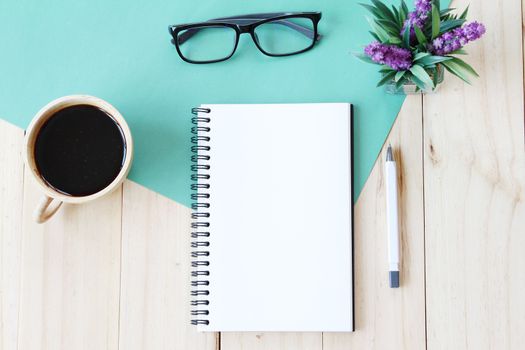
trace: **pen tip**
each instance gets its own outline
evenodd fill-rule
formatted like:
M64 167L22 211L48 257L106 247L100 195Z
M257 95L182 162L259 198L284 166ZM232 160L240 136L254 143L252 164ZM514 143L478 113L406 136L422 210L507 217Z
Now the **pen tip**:
M393 154L391 145L389 144L388 148L387 149L386 161L391 161L395 160L393 158Z

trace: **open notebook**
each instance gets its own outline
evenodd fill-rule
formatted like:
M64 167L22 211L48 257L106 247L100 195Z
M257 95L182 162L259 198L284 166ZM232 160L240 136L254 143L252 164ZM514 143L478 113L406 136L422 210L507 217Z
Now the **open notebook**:
M326 104L206 105L194 109L193 146L193 199L192 248L192 321L201 331L322 331L347 332L353 330L352 201L352 107L345 103Z

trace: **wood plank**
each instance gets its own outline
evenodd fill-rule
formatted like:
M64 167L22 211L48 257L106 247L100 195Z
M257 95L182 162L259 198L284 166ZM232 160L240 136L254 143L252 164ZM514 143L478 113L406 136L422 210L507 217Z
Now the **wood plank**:
M120 330L120 349L153 349L157 350L168 349L215 349L218 345L218 335L211 333L198 333L190 323L190 227L191 213L190 209L157 194L131 181L126 181L124 185L123 212L121 313Z
M522 33L521 1L494 0L471 3L470 17L486 23L488 32L480 42L469 45L467 61L472 64L482 77L469 86L448 74L444 88L437 94L425 97L424 106L426 243L427 308L428 349L522 349L525 343L525 272L525 174L523 88ZM469 1L459 0L454 3L455 7L464 8Z
M421 96L410 96L406 100L367 182L355 206L354 257L355 271L355 315L356 329L354 333L340 334L324 333L323 350L364 349L425 349L424 250L422 147L422 115ZM387 255L386 207L384 176L385 149L388 143L392 143L398 163L400 196L399 201L401 248L401 268L400 277L401 287L397 289L389 289Z
M0 245L0 349L17 349L19 298L21 247L22 215L23 187L23 160L22 156L23 138L23 130L16 127L0 119Z
M245 349L256 350L289 350L297 349L306 350L319 350L323 349L322 344L322 333L268 333L246 332L223 332L221 335L221 350Z
M41 195L26 171L25 177L22 246L22 259L19 334L19 350L47 349L51 350L62 349L118 349L119 288L120 276L121 188L107 196L90 203L79 205L63 205L59 212L45 224L39 225L33 222L31 215Z

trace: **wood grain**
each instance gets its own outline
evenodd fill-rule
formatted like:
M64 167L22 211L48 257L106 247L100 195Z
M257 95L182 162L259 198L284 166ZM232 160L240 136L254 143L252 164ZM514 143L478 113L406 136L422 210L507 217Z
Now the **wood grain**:
M322 333L280 333L232 332L223 332L221 335L221 350L281 350L295 349L308 350L319 350L323 349L322 344Z
M51 350L62 349L118 349L119 288L120 270L121 189L93 202L80 205L64 205L56 215L47 223L43 225L36 224L32 218L32 212L41 194L26 171L24 187L21 284L19 326L19 340L18 349L23 350L47 349Z
M521 5L520 1L495 0L477 2L471 6L470 18L477 18L487 25L487 33L481 41L468 46L469 55L467 59L478 71L482 78L474 81L473 86L469 86L450 76L446 76L446 83L439 94L426 96L424 105L425 175L425 198L428 349L522 349L525 343L525 272L525 173ZM467 6L467 1L460 0L453 5L461 8Z
M22 212L23 194L23 166L22 149L23 131L5 122L0 119L0 252L0 350L17 349L20 274L21 254Z
M406 100L372 172L355 206L354 242L355 290L355 321L356 329L354 333L342 334L324 333L323 350L356 349L424 349L425 345L424 254L423 189L422 159L421 96L410 96ZM388 276L386 216L386 204L384 182L384 162L385 148L390 142L393 146L399 169L399 200L401 247L401 256L400 289L389 289Z
M167 349L215 349L218 345L218 336L212 333L198 333L194 327L190 325L190 230L191 210L130 181L125 181L124 188L122 226L122 280L120 316L120 349L153 349L158 350Z

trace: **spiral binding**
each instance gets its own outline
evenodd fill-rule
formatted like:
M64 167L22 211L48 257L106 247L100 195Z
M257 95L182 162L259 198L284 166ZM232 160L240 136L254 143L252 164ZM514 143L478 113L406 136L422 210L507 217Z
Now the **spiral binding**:
M191 325L209 325L209 320L205 316L209 316L209 311L205 307L210 304L206 297L210 293L208 289L209 283L207 277L210 273L206 267L210 265L207 257L211 254L207 249L211 243L207 239L210 235L209 229L210 223L205 220L211 215L207 210L211 206L208 202L210 195L207 191L210 187L209 181L210 177L209 171L210 149L209 142L211 138L205 134L210 133L210 127L205 125L210 123L210 118L200 116L199 114L206 113L210 113L210 109L206 108L193 108L192 111L193 116L191 121L194 125L191 130L193 136L191 138L192 145L190 150L194 153L191 158L192 163L191 167L192 173L191 178L192 182L191 187L192 193L191 198L193 202L192 207L193 211L192 216L193 221L191 225L192 230L191 234L192 240L191 245L192 251L191 255L192 259L191 265L193 269L191 273L192 278L191 285L192 289L191 294L192 300L190 305L194 308L191 312L191 316L197 316L191 320Z

